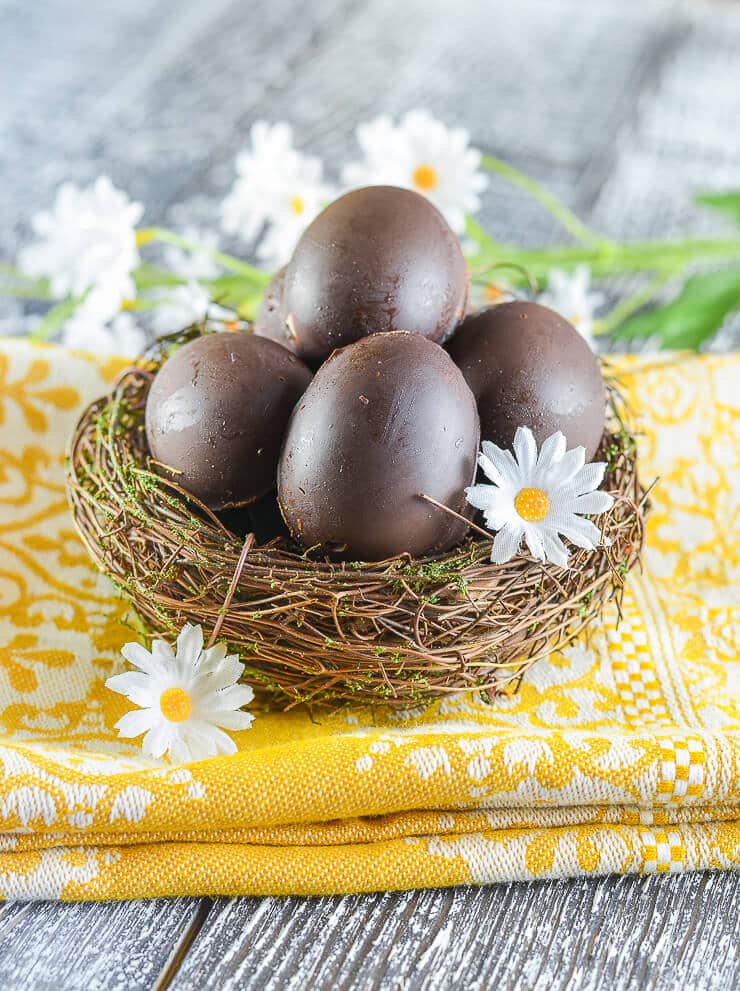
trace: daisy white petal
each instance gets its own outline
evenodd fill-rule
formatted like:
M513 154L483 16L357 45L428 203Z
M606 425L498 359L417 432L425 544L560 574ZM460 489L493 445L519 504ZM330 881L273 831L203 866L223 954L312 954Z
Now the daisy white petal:
M546 559L562 568L568 568L569 553L556 533L546 531L542 534Z
M108 689L126 696L138 706L149 706L155 704L159 694L156 690L156 680L149 675L136 671L130 671L110 677L105 684Z
M156 718L156 714L149 709L139 709L130 711L122 716L115 725L120 737L125 738L134 738L148 731L152 726Z
M238 711L223 712L218 715L213 717L214 724L224 729L228 729L234 731L238 731L248 729L251 725L254 719L253 715L249 713Z
M605 462L593 462L581 467L572 480L575 495L580 496L588 493L598 488L604 478L607 465Z
M524 539L531 556L539 560L546 560L546 555L543 540L544 534L533 525L529 524L524 526Z
M593 515L597 515L608 511L614 503L614 497L603 491L599 490L580 495L573 499L571 506L573 512L581 514Z
M566 451L566 440L565 436L561 431L557 431L545 440L542 445L537 460L537 466L538 470L543 472L550 468L553 463L561 461Z
M517 486L519 478L519 469L511 452L503 450L485 440L482 444L482 450L478 457L478 464L490 481L502 487L509 486Z
M530 476L533 472L537 462L537 448L535 439L531 430L527 427L518 427L516 431L513 443L514 453L518 463L521 473Z
M239 679L244 670L244 666L239 660L237 655L231 655L221 659L217 667L208 667L204 664L201 668L201 673L211 675L207 679L203 679L204 685L207 685L209 692L214 692L232 685Z
M601 533L594 523L587 519L569 513L564 518L554 518L552 527L577 546L586 549L592 549L600 543Z
M581 445L565 452L557 462L553 463L547 475L547 481L548 485L554 487L563 485L573 480L579 471L583 467L585 460L585 450Z
M154 723L144 737L142 744L142 750L145 756L155 759L160 759L168 750L172 748L173 744L170 730L168 726L159 721Z
M520 546L523 529L515 524L507 523L497 534L494 540L491 553L491 562L498 564L502 564L514 557Z
M230 737L217 727L201 722L187 728L184 735L184 740L190 751L190 759L197 760L216 756L220 754L228 754L236 752L236 745Z
M159 659L139 644L135 642L131 642L124 645L121 649L122 656L131 664L137 667L148 675L156 675L161 669L161 663ZM153 644L156 648L157 641Z
M485 512L499 503L499 493L492 485L478 484L466 488L465 493L467 502L475 508Z
M202 699L201 711L209 716L219 712L238 709L250 703L254 697L253 691L249 685L234 684L217 692L210 693Z

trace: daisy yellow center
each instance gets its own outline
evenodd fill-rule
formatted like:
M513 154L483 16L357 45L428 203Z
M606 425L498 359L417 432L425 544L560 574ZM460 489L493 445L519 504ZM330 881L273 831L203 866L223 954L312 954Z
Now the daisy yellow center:
M304 210L304 203L302 197L298 195L294 195L291 199L290 204L292 210L296 215L300 215Z
M431 192L437 187L439 179L437 172L433 167L427 164L420 164L414 170L412 174L412 179L413 183L416 188L425 192Z
M503 292L496 286L492 284L485 284L483 291L484 298L486 302L497 302L503 296Z
M192 711L192 700L188 693L183 689L179 687L169 687L161 695L159 701L160 708L163 715L169 722L181 722L187 719L190 715Z
M514 506L519 516L525 521L533 523L544 521L549 509L549 499L547 494L540 489L527 487L521 489L517 494L514 500Z

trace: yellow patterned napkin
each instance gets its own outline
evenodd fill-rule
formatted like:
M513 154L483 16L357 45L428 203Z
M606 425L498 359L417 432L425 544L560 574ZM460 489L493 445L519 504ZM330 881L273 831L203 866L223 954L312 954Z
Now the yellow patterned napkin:
M90 357L12 340L0 343L0 896L19 898L99 899L192 894L336 893L615 872L661 872L740 865L737 629L740 358L736 357L662 357L622 363L623 379L642 420L642 478L660 477L650 521L645 575L631 575L620 626L612 610L591 637L534 666L518 693L488 706L471 693L405 713L342 712L312 720L306 712L258 715L252 729L236 734L238 753L180 767L145 760L134 741L118 741L114 725L131 703L105 688L106 677L125 668L119 649L131 636L124 605L90 565L66 508L63 477L65 444L83 404L105 391L119 367L97 363Z

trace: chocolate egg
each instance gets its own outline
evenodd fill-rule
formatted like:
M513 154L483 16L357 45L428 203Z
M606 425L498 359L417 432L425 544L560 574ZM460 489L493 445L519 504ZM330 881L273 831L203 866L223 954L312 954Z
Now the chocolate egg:
M598 448L605 426L606 392L598 361L587 343L570 323L550 309L535 303L515 301L501 304L466 318L448 345L449 352L463 374L477 400L481 423L481 437L503 447L511 447L517 427L527 426L531 428L539 445L555 431L562 431L569 447L584 446L588 460L592 458Z
M425 198L412 191L386 185L354 190L330 204L310 225L300 239L284 273L281 319L261 319L259 332L274 338L310 363L321 362L331 351L373 333L400 330L416 332L438 343L447 340L464 313L467 295L467 271L459 242L439 212Z
M145 410L146 436L156 469L214 509L247 504L274 489L276 468L283 437L293 408L311 380L311 371L294 355L272 341L248 333L222 333L205 335L181 347L162 365L151 386Z
M274 340L290 350L295 351L294 343L291 339L282 315L283 293L285 277L285 268L281 268L274 276L266 288L254 324L254 333Z
M468 512L464 489L473 482L479 438L479 421L474 398L459 370L440 346L416 334L399 332L371 335L333 353L321 367L292 415L278 467L278 500L290 532L307 547L318 545L352 559L379 561L406 551L416 557L450 548L467 534L467 525L428 503L419 494L427 494L460 514Z

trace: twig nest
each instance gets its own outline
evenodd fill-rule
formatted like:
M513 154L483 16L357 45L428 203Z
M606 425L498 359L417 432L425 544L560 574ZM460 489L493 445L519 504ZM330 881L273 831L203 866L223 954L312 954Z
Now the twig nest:
M492 694L519 678L531 663L588 627L610 597L619 598L626 573L638 561L643 538L644 494L637 479L634 442L617 415L611 417L596 455L609 463L603 487L615 497L614 505L598 520L605 540L596 550L574 550L568 571L521 556L499 566L490 564L491 540L473 538L446 552L418 558L405 553L374 564L331 561L321 554L304 552L283 536L251 549L241 569L243 514L233 511L228 523L151 465L144 433L144 410L152 379L152 369L133 368L123 374L110 394L93 403L83 414L71 443L67 489L76 525L94 561L127 598L154 635L173 638L186 621L211 629L221 620L220 634L248 666L244 677L280 708L298 703L414 705L444 694L473 689ZM227 611L223 607L237 571L238 580ZM619 410L618 396L611 392L612 412Z

